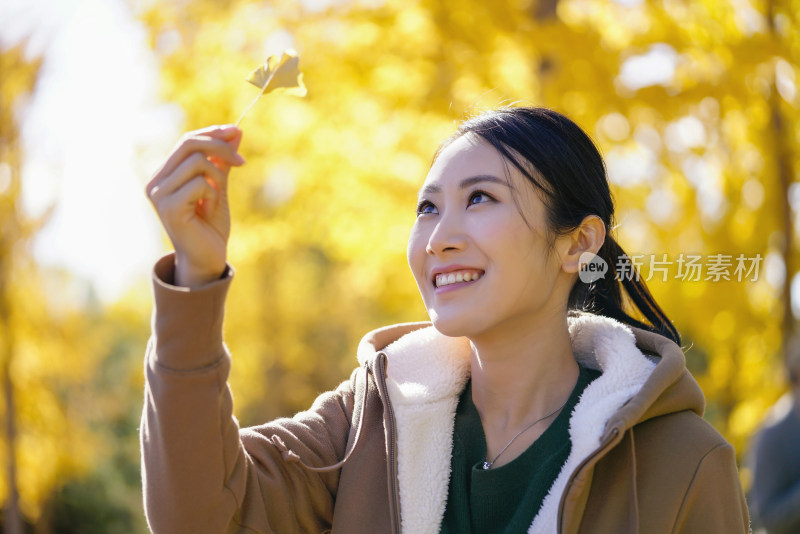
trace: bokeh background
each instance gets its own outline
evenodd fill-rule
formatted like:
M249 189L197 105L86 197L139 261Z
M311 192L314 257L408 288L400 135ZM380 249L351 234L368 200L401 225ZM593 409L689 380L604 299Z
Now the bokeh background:
M800 0L208 0L3 0L0 5L0 440L3 533L143 533L137 428L142 396L142 357L149 331L151 264L170 248L143 194L144 185L183 130L234 121L258 91L243 79L268 56L293 46L299 53L309 96L268 95L244 118L242 152L249 164L233 172L230 191L235 221L229 256L237 271L227 307L226 338L235 358L232 380L238 418L245 426L298 411L350 373L358 340L368 330L388 323L426 318L405 258L405 242L414 217L416 193L436 148L460 120L487 108L514 103L543 105L568 114L594 137L604 154L617 203L620 243L630 253L674 260L685 254L761 257L760 271L749 278L681 280L673 263L667 281L657 274L648 284L683 336L687 360L708 398L706 418L736 447L745 488L752 477L746 462L750 440L772 404L788 389L782 367L785 343L800 315L797 229L800 224L798 72L800 65Z

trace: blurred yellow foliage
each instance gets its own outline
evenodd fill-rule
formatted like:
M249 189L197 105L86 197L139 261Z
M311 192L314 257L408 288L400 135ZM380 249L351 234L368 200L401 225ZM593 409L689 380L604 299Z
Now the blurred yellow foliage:
M141 370L141 345L147 332L147 309L151 302L133 294L116 306L102 309L83 285L66 272L35 265L32 252L32 238L47 220L47 213L39 220L28 219L22 207L20 172L22 158L15 116L34 86L39 64L27 62L20 47L0 52L0 160L0 306L0 373L2 433L0 438L3 472L0 481L0 499L4 504L5 526L14 529L14 522L9 522L11 443L19 510L27 521L35 523L43 517L40 532L46 532L54 495L71 480L79 480L92 470L123 457L138 462L138 443L116 442L119 428L138 403L143 385ZM134 518L142 518L140 498L128 504ZM139 531L143 520L131 519Z
M393 322L426 319L405 259L405 241L414 217L416 193L438 144L454 130L457 121L483 109L516 102L552 107L572 117L596 140L605 156L618 208L619 240L629 254L642 256L642 274L684 338L688 364L709 400L706 416L743 454L765 410L786 390L781 370L782 346L791 323L786 288L797 272L797 209L787 198L789 183L797 180L799 29L799 0L773 0L763 4L709 0L646 2L602 0L499 0L491 3L474 0L278 0L268 3L245 0L144 3L138 15L150 32L150 42L162 65L162 97L183 107L187 130L234 120L254 96L240 80L267 54L297 48L309 93L305 100L277 94L254 107L245 126L241 150L249 164L232 172L230 195L235 218L229 258L237 271L227 310L226 339L234 355L232 382L241 423L250 425L306 408L316 394L348 376L358 341L367 330ZM15 256L12 324L17 343L13 375L18 396L20 491L27 515L33 518L59 482L109 450L108 436L89 428L115 416L115 405L140 405L139 397L105 392L107 403L81 395L81 385L96 381L111 342L124 355L144 350L147 304L134 294L100 316L85 312L51 317L39 282ZM705 263L714 254L736 256L762 257L757 280L712 280L705 269L696 281L678 278L678 257L699 254ZM2 121L10 121L11 100L33 86L35 71L8 66L18 60L13 52L3 54ZM647 260L665 256L672 261L666 282ZM2 161L14 166L21 156L2 145ZM138 391L141 372L137 368L122 392Z

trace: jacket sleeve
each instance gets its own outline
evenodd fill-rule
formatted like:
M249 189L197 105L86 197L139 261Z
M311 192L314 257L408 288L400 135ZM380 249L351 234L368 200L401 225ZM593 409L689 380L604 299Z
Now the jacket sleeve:
M714 447L702 457L686 492L678 514L673 532L683 534L730 534L750 532L749 515L736 466L734 449L729 443L721 443Z
M308 465L329 466L343 458L353 410L352 381L346 381L335 391L321 395L309 411L241 432L233 413L232 395L227 384L231 358L221 338L225 296L233 275L230 268L220 280L193 290L171 286L174 261L169 255L157 263L154 278L155 305L152 334L145 358L145 402L140 430L144 502L148 523L154 534L213 534L241 532L274 533L321 532L331 527L339 470L316 474L293 460L298 456Z

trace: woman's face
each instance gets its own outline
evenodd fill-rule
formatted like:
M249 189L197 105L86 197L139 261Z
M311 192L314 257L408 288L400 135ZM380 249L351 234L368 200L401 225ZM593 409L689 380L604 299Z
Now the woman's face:
M418 212L408 243L408 260L431 320L439 331L448 336L476 337L497 328L522 326L544 314L564 312L571 282L567 273L562 272L558 253L563 247L558 239L552 251L548 245L545 206L524 175L510 163L506 165L504 159L488 142L473 134L467 134L454 141L441 152L431 169L420 192Z

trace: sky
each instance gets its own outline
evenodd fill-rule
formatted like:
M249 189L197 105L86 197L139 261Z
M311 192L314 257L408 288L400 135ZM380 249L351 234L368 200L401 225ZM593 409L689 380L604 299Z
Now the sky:
M179 136L183 112L176 106L161 102L158 97L158 61L147 45L145 29L137 22L124 0L3 0L0 4L0 48L23 44L28 58L42 57L41 72L31 99L19 110L24 161L21 171L23 209L31 216L41 215L50 205L56 205L51 219L34 243L34 255L40 264L61 267L90 282L102 302L112 302L133 286L143 283L149 277L151 265L167 248L155 214L144 195L145 183Z

